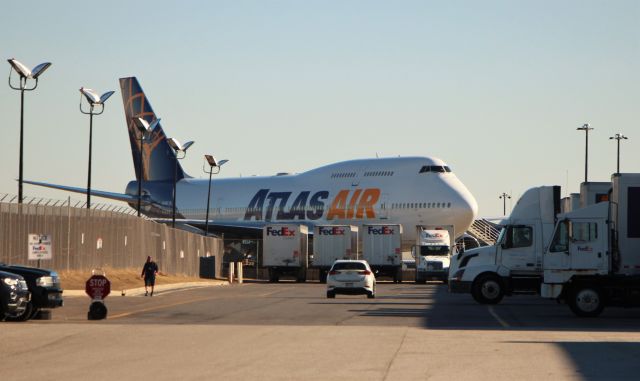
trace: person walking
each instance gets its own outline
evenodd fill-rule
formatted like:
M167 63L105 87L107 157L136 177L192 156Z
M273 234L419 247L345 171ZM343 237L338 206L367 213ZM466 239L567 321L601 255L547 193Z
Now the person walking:
M151 256L148 256L146 262L143 267L141 275L144 279L145 283L145 296L149 296L148 287L152 288L151 289L150 296L153 296L155 281L156 274L158 273L158 267L156 263L152 261Z

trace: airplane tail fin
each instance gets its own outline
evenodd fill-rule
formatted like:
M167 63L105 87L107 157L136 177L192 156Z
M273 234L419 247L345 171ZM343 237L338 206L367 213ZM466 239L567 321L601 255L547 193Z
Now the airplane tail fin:
M144 181L173 181L175 166L175 156L172 149L167 142L165 134L159 123L141 145L140 139L141 133L133 120L139 117L144 119L150 124L157 118L150 105L147 98L136 77L120 78L120 84L130 141L135 172L138 180L142 177ZM177 181L187 176L178 162ZM142 173L140 166L140 153L142 149Z

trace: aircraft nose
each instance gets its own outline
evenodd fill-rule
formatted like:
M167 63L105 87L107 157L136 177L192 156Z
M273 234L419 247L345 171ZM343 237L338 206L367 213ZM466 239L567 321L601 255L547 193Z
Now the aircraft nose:
M476 200L473 196L463 184L460 181L454 188L456 191L456 198L457 198L453 204L456 212L456 218L455 225L456 231L461 233L467 230L472 225L478 214L478 205Z

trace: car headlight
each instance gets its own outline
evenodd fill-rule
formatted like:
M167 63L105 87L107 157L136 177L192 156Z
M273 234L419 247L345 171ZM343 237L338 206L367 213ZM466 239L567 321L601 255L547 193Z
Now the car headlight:
M58 278L53 276L45 276L36 279L36 285L42 287L52 287L58 282Z
M17 286L19 282L19 280L18 279L10 278L4 278L3 281L6 284L10 286Z

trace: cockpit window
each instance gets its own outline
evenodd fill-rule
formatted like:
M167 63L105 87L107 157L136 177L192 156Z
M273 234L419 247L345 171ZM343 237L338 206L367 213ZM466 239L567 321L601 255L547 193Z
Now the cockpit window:
M424 166L420 169L419 173L426 173L430 172L439 173L447 173L451 172L451 171L450 167L446 166Z

